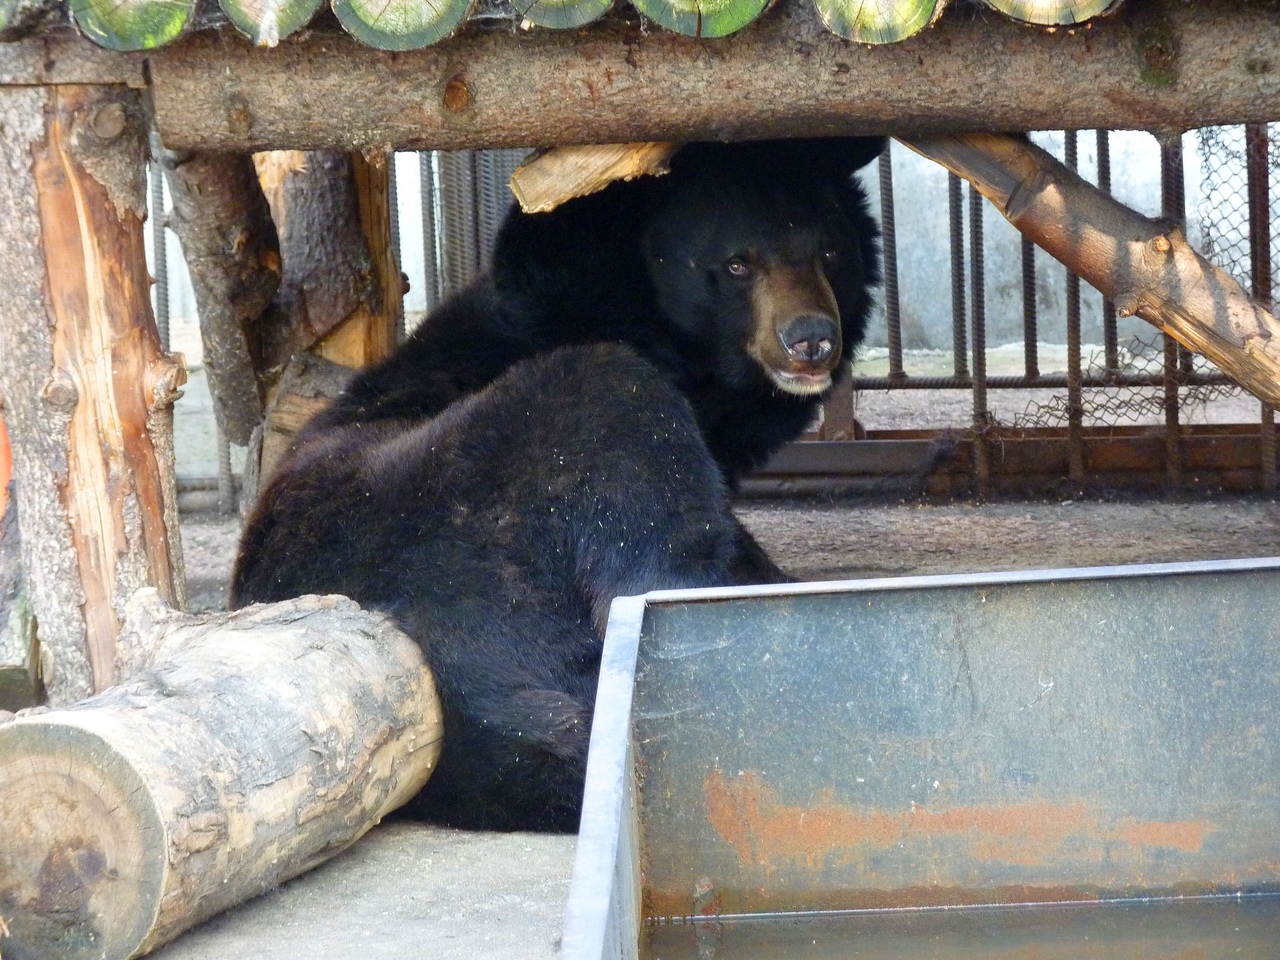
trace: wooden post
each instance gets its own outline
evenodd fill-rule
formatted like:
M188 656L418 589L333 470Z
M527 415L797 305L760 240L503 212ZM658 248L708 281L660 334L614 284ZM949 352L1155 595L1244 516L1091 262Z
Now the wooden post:
M115 644L123 603L140 586L155 585L170 604L182 605L185 593L172 463L172 403L186 375L182 359L162 353L151 310L144 249L146 116L141 95L124 87L67 86L0 90L0 257L6 277L6 295L0 302L0 383L13 450L24 562L47 667L46 686L52 702L72 701L112 683Z
M345 597L308 597L195 618L168 609L153 590L143 590L131 601L120 645L122 684L80 704L0 724L0 905L11 936L0 941L4 956L92 960L122 960L148 952L204 919L268 889L340 852L422 788L434 768L440 749L441 711L421 649L384 615L365 611Z

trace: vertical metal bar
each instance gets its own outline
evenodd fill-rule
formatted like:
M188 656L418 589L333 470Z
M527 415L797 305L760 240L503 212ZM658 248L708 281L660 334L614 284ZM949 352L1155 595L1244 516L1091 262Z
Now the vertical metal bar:
M892 166L891 141L879 158L879 175L886 321L889 357L889 378L902 378L905 374L903 363L896 235Z
M1039 377L1038 356L1038 319L1036 293L1037 281L1034 243L1024 236L1021 240L1022 266L1022 283L1025 375L1029 378Z
M1114 302L1104 298L1102 305L1102 315L1104 339L1105 366L1108 373L1119 373L1119 365L1117 315ZM1109 130L1099 128L1096 132L1097 174L1097 183L1100 190L1109 195L1112 191L1109 134Z
M963 205L962 201L961 180L956 174L948 173L949 201L953 336L953 363L955 377L968 378L966 323L967 319L965 285Z
M990 462L985 433L990 421L987 405L986 360L984 238L982 196L971 184L969 191L970 266L971 274L973 402L974 441L977 496L984 498L990 495Z
M422 150L419 154L419 170L422 216L424 263L425 308L428 314L441 298L441 279L442 275L437 220L437 196L435 172L434 152Z
M388 157L389 170L388 183L388 200L390 233L393 256L398 270L402 270L400 225L396 161L396 155L393 150ZM406 315L402 305L398 322L397 337L398 341L403 341L406 333Z
M235 513L237 509L235 495L235 484L231 461L230 443L219 424L216 431L216 438L218 461L218 472L217 483L219 511L225 514Z
M1182 484L1182 456L1180 438L1179 354L1180 344L1166 333L1163 337L1164 347L1164 396L1163 401L1166 431L1166 468L1169 485L1178 486ZM1185 192L1181 143L1181 136L1160 139L1162 218L1182 228L1185 224Z
M467 286L477 271L478 261L478 242L476 208L476 178L474 151L439 152L440 174L440 198L439 217L441 225L442 266L442 296L447 296Z
M1066 278L1067 366L1069 474L1071 482L1078 488L1084 481L1083 413L1081 339L1080 278L1069 271ZM1073 172L1078 171L1078 131L1068 130L1064 132L1064 164Z
M164 182L163 172L158 162L153 161L149 167L154 265L154 282L156 298L155 319L161 347L167 353L170 348L170 311L169 282L167 264L167 242L165 221Z
M1252 296L1269 310L1272 306L1272 269L1269 150L1268 128L1266 124L1247 124L1245 128L1251 276ZM1260 406L1261 485L1264 490L1275 490L1277 486L1277 442L1274 420L1274 407L1263 401Z

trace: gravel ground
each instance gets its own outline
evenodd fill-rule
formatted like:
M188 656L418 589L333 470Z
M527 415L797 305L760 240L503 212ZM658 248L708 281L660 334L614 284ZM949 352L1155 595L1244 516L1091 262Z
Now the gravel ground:
M808 580L1213 559L1280 555L1280 505L1270 498L1234 497L1191 501L1100 501L964 503L827 503L804 501L754 501L738 505L739 516L773 558L791 575ZM183 515L182 526L191 608L198 611L222 608L238 538L239 520L207 511Z

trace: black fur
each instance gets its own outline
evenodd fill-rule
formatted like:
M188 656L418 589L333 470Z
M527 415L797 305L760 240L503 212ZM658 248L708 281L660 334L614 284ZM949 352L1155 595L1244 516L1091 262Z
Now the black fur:
M882 140L686 146L667 177L620 184L541 216L510 215L501 232L492 275L440 307L392 358L362 375L306 429L261 499L244 536L232 585L235 605L334 591L391 614L426 650L445 708L445 752L415 807L436 820L476 827L575 830L605 617L612 598L656 589L776 581L784 578L728 510L731 484L806 426L819 399L782 393L744 348L753 320L750 293L726 278L720 265L748 246L758 259L805 263L826 252L826 279L836 296L846 352L862 338L870 286L878 277L876 231L851 172L878 154Z

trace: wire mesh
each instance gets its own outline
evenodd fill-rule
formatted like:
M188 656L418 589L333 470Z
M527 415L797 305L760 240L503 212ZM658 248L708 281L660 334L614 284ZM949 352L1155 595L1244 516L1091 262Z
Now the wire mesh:
M1252 288L1246 134L1244 126L1220 126L1200 129L1196 132L1197 150L1202 169L1201 196L1195 212L1200 224L1203 254L1248 289ZM1269 144L1267 163L1271 216L1268 231L1271 251L1275 251L1280 240L1280 221L1273 214L1280 209L1280 124L1265 125ZM1270 275L1273 290L1280 282L1280 262L1272 256Z

